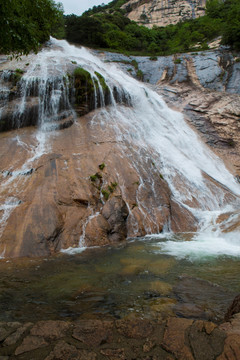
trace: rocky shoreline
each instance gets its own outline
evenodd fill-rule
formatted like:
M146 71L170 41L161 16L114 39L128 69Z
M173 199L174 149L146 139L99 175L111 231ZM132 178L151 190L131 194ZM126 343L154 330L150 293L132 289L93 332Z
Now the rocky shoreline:
M0 360L20 359L25 360L43 360L86 360L105 359L114 360L121 359L132 360L136 359L155 360L238 360L240 356L240 314L236 314L231 320L218 326L212 322L179 318L169 318L163 321L152 321L141 319L99 320L90 319L71 322L52 320L39 321L36 323L0 322Z

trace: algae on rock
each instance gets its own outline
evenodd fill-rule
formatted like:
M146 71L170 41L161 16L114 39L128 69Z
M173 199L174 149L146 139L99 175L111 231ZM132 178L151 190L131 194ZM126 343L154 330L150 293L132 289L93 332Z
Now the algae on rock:
M103 76L99 73L95 72L96 77L94 77L86 70L80 67L75 69L74 74L75 102L76 109L79 115L83 115L98 107L104 106L110 103L110 91L108 86L107 86Z

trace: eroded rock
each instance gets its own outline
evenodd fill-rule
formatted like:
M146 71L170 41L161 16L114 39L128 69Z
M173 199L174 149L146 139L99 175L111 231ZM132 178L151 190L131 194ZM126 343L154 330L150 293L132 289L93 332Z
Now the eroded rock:
M126 320L117 320L116 322L116 326L119 333L126 337L127 337L135 339L143 339L150 336L153 330L153 327L150 321L144 320L134 320L130 321Z
M15 354L17 356L26 352L29 352L33 350L38 349L46 346L50 344L46 341L45 341L43 337L31 336L32 335L25 337L21 345L16 349Z
M170 24L175 24L181 21L201 16L205 14L205 0L190 1L182 0L175 1L171 0L166 0L162 1L158 0L154 2L145 0L130 0L121 7L126 10L128 18L140 24L151 28L153 25L160 26L166 26Z
M179 360L195 360L189 348L186 344L186 330L192 325L193 321L189 319L184 319L170 318L167 323L167 326L164 335L162 346L165 350L171 353Z
M110 321L90 320L86 321L82 320L75 326L72 336L76 339L90 347L93 347L106 343L110 341L113 328L114 324Z
M56 345L53 350L45 359L46 360L64 360L68 359L75 360L96 360L96 355L94 352L90 352L85 350L81 350L75 349L77 348L72 345L70 345L64 341L59 341Z
M45 321L40 321L35 324L30 331L31 336L38 336L43 337L46 339L57 339L65 336L68 329L69 329L70 325L69 323L62 321L58 321L49 320Z

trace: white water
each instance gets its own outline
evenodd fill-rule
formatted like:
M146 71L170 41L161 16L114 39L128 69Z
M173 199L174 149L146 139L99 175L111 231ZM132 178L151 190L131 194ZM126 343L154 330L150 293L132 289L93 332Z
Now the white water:
M67 63L73 62L87 70L96 79L95 71L99 72L104 78L111 91L112 97L112 106L102 110L94 121L100 122L104 126L109 126L114 130L119 142L124 144L122 150L124 157L124 146L136 149L140 153L143 148L154 161L156 167L168 183L174 199L192 212L202 225L192 241L183 242L169 241L159 244L161 251L181 257L189 256L194 257L209 255L223 255L240 256L240 240L235 242L236 238L240 239L240 233L223 234L216 222L216 216L226 211L238 209L239 205L240 186L219 158L215 155L204 145L196 134L186 123L181 114L168 108L160 96L144 84L137 81L123 72L114 65L104 63L85 48L78 48L63 41L52 39L51 47L44 49L37 55L24 76L25 84L32 79L33 73L41 78L40 83L45 84L50 74L58 72L62 80L67 70ZM59 86L55 86L50 96L50 105L46 92L42 91L39 117L41 127L59 112L62 83L59 79ZM128 95L130 106L121 106L116 104L113 93L116 86L120 94L124 90ZM23 100L17 111L21 113L25 105L24 95ZM84 250L84 240L80 238L79 248ZM227 200L226 194L231 193L233 195ZM67 95L63 98L68 107ZM103 97L100 98L103 106ZM26 89L22 92L26 95ZM141 204L138 205L141 211Z

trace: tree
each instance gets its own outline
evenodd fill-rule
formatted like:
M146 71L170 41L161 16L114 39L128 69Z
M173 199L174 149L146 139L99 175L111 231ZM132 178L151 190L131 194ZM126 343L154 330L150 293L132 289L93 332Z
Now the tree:
M55 4L53 0L7 0L9 1L0 0L0 52L3 53L16 55L27 54L32 50L37 51L40 45L49 39L50 35L54 34L54 30L59 29L59 26L63 28L63 9L61 3Z

